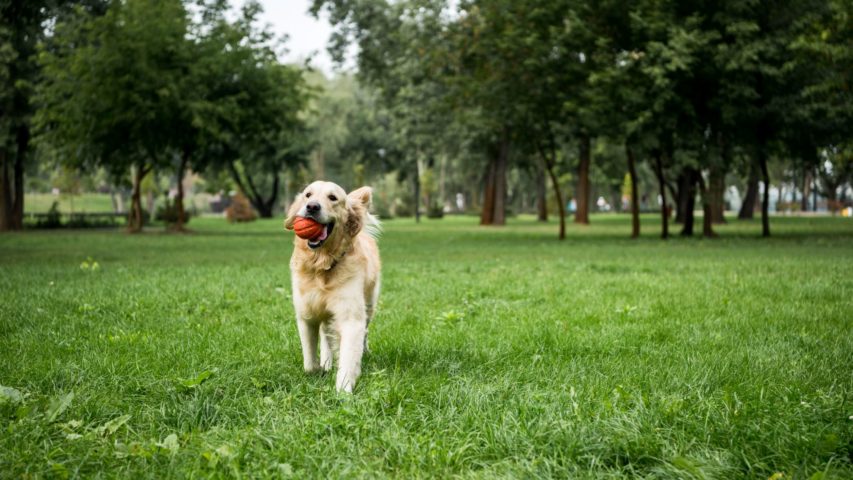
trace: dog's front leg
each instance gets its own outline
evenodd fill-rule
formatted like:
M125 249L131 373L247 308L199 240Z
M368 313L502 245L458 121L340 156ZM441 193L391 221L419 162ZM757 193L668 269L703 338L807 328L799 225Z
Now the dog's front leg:
M303 318L297 317L297 324L301 342L303 357L303 364L305 372L310 373L317 372L320 368L317 357L317 344L319 327L319 323L307 321Z
M344 321L339 323L340 341L339 361L336 382L336 390L351 393L361 372L361 363L363 352L366 329L366 323L364 318Z
M320 332L320 365L323 371L327 372L332 369L333 359L333 347L332 345L333 339L331 334L326 327L321 327Z

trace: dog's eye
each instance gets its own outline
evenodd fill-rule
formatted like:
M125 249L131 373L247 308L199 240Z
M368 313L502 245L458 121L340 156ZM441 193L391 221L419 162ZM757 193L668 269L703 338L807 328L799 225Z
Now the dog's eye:
M310 198L312 194L309 192L305 194L306 199L307 198Z
M334 195L330 195L328 196L329 200L333 201L337 201L338 198Z

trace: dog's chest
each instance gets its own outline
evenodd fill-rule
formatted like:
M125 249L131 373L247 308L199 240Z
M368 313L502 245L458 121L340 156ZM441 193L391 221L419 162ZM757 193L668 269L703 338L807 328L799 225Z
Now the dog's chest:
M332 293L328 288L324 281L317 279L313 279L310 281L301 283L296 286L300 294L295 298L296 307L300 312L301 316L306 319L322 320L330 316L329 303L332 297Z

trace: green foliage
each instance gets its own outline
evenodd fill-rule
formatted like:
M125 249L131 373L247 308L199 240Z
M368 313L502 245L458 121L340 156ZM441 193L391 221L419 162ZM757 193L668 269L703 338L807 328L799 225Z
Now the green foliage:
M155 212L155 220L164 222L168 225L172 225L178 222L178 212L177 205L172 201L166 198L163 203L157 206ZM192 215L189 211L184 211L184 224L189 223Z
M114 2L103 16L92 16L80 9L67 20L56 25L54 34L41 50L39 57L44 79L39 85L36 99L40 107L34 119L42 142L70 165L89 168L105 167L115 176L125 175L130 164L164 166L175 132L179 132L187 109L182 100L185 93L183 82L192 53L185 38L188 26L188 14L179 0L133 0L126 2Z

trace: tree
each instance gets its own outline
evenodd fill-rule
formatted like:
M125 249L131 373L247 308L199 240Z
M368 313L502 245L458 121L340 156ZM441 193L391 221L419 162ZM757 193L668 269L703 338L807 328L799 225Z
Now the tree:
M188 14L179 0L129 0L112 3L104 16L94 17L80 10L71 18L56 25L54 35L40 53L39 61L44 73L37 94L40 108L36 116L40 140L60 152L68 164L82 168L104 167L115 177L122 176L130 168L133 176L132 202L128 225L129 231L137 232L142 230L141 183L149 172L168 163L175 131L180 131L184 115L181 102L181 82L190 62L187 36Z
M45 24L50 20L57 21L68 14L73 6L95 13L103 12L104 1L98 0L1 0L0 5L0 17L3 21L0 25L0 230L17 230L23 228L24 196L24 174L30 151L33 109L32 100L33 89L39 70L36 60L37 45L45 36Z
M247 197L262 218L271 218L279 198L283 168L305 162L311 147L302 114L311 95L300 68L280 64L271 45L273 34L267 30L257 28L258 16L262 10L257 2L248 2L235 22L228 21L224 4L216 3L204 13L206 33L200 38L200 47L205 53L197 68L206 93L198 109L199 155L205 163L198 167L209 166L227 171L236 185Z

